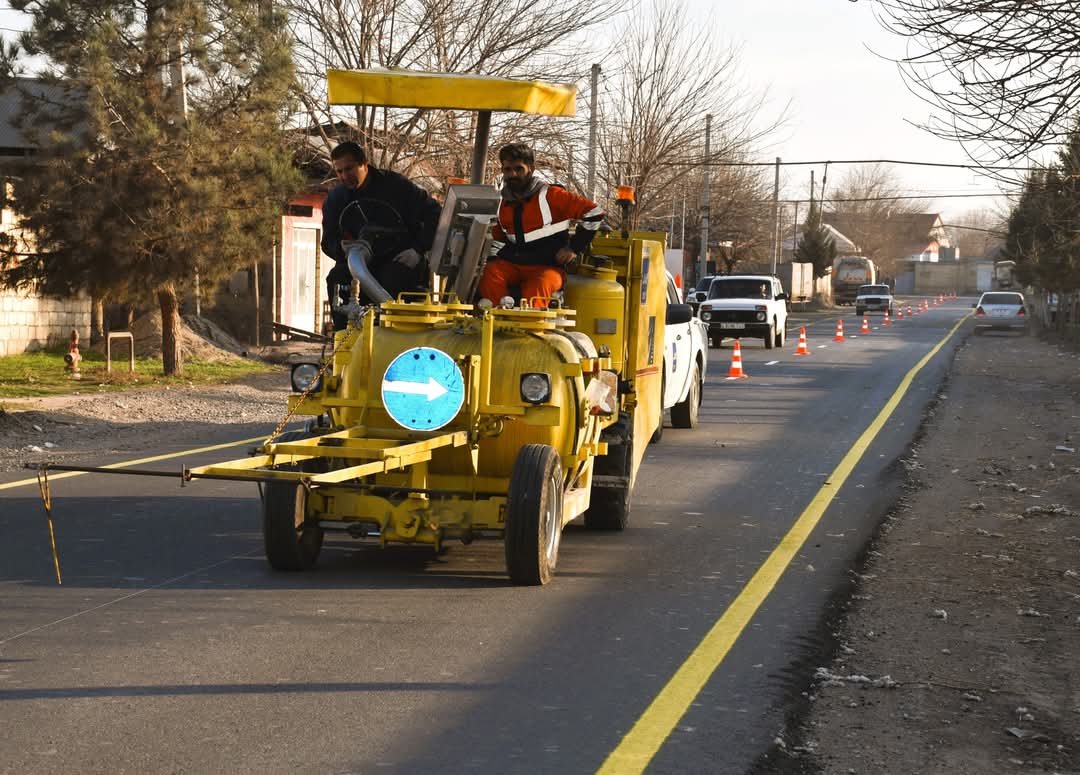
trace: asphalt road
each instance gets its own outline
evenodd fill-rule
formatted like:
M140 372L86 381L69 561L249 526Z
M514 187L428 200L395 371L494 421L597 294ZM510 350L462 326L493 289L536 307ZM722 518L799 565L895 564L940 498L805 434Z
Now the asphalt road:
M795 313L785 349L766 352L755 339L742 347L746 381L726 381L731 347L712 351L699 429L671 430L649 451L636 487L631 528L620 534L592 534L572 525L563 538L557 579L546 588L514 588L505 579L501 542L456 545L441 558L424 549L359 547L346 541L328 543L314 572L273 574L263 560L254 487L203 480L181 490L172 480L86 475L52 484L64 585L56 586L37 486L0 490L0 723L0 773L190 772L587 773L599 768L752 577L912 368L971 308L963 298L892 326L857 337L858 318L844 314L847 342L832 342L836 316ZM648 773L735 773L748 771L771 743L793 698L804 690L828 635L831 598L846 587L850 565L896 497L897 466L937 391L963 327L924 368L777 583L650 762ZM799 323L808 323L810 357L794 358ZM244 454L239 450L185 458L192 465ZM233 439L257 435L247 427L233 429Z

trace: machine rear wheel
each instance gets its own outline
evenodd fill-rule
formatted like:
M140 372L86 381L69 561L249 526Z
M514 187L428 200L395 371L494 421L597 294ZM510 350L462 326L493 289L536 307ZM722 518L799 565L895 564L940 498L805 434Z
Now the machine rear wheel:
M676 428L695 428L698 423L699 409L702 395L700 366L695 363L688 392L685 400L674 405L671 410L672 425Z
M298 571L310 569L317 560L323 541L323 529L305 524L307 499L307 491L303 486L292 482L269 482L264 485L262 522L266 558L273 569L281 571Z
M552 446L541 444L529 444L520 449L513 467L507 497L507 508L504 542L507 570L513 584L534 586L547 584L554 575L562 529L562 474L560 457Z
M608 454L594 459L594 477L603 477L603 484L594 480L590 495L590 505L584 515L584 526L590 530L623 530L628 525L632 487L632 461L633 455L632 418L624 413L616 424L605 430L602 439L610 444Z

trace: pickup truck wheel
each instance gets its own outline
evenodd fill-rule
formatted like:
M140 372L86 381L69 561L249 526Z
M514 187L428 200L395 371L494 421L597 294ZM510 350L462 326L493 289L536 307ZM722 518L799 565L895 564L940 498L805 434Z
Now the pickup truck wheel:
M280 571L300 571L310 569L317 560L323 541L323 529L307 524L307 490L301 485L288 481L274 482L264 484L262 507L262 520L265 554L271 567Z
M701 387L701 375L700 366L695 362L687 395L685 400L674 405L671 410L672 427L693 429L697 426L702 392Z
M560 457L553 447L543 444L528 444L521 448L514 463L507 495L506 526L504 536L504 544L507 570L512 583L523 586L537 586L547 584L554 576L562 530L563 481Z
M715 349L721 348L722 344L722 337L718 335L712 335L710 334L708 338L709 342L709 347Z
M776 341L775 343L777 348L781 348L784 346L786 339L786 334L785 327L780 327L776 333Z
M765 349L773 349L775 341L776 332L775 331L775 321L763 338Z

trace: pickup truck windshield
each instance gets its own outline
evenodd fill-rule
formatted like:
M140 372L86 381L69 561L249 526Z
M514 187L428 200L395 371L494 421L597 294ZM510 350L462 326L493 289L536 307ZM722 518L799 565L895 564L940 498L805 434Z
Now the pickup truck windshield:
M708 299L771 299L772 295L769 282L761 280L739 279L716 279L710 285Z

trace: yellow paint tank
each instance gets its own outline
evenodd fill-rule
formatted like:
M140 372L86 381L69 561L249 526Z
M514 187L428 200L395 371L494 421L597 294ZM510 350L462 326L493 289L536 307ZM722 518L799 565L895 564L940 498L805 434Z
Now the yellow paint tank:
M469 408L485 402L492 405L522 408L523 414L503 418L499 435L482 437L479 446L479 477L508 477L520 447L536 442L553 446L565 460L573 460L583 440L586 417L584 405L584 380L579 368L567 367L580 362L581 354L567 335L556 331L496 330L493 335L493 354L489 396L473 395L483 391L479 374L482 349L481 321L469 318L447 327L412 330L378 327L368 346L361 335L349 353L338 353L343 362L334 371L342 376L337 396L344 401L337 421L345 426L364 425L368 437L378 437L382 431L404 432L383 408L381 389L384 374L395 357L414 347L438 348L456 361L465 378L466 396L460 413L439 432L472 429L474 420ZM472 466L469 448L445 448L437 451L428 470L435 475L472 475ZM536 372L549 373L552 387L550 399L535 408L523 401L520 394L521 374ZM416 432L408 435L421 439L427 434Z
M585 334L593 341L598 349L606 345L610 351L613 371L621 371L625 357L625 289L617 280L617 273L614 269L598 268L586 265L579 267L576 274L568 275L564 289L566 306L576 311L576 330Z

